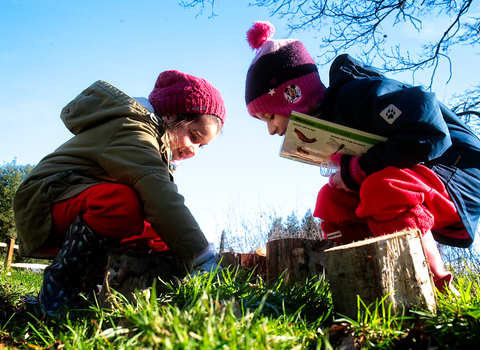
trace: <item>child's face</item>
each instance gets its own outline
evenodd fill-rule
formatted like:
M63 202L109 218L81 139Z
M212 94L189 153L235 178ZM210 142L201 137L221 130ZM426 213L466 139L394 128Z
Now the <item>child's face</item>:
M171 141L172 161L179 161L194 157L197 153L200 147L205 146L216 138L219 132L218 127L212 123L206 123L199 120L195 120L189 124L173 127L174 136Z
M256 113L255 116L260 119L266 122L270 135L279 134L277 135L282 136L285 134L289 121L289 117L281 115L276 114L264 113Z

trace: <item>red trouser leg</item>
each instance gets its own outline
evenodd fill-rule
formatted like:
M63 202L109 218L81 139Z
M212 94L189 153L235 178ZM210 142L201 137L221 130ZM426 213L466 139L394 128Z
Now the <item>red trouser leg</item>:
M366 223L368 219L357 217L356 210L360 203L360 199L357 193L345 191L329 185L325 185L321 189L318 195L314 216L322 219L321 226L323 234L328 238L333 240L338 244L347 244L356 241L368 238L373 236Z
M129 186L113 183L101 184L90 187L75 197L53 204L52 210L53 220L52 232L44 245L37 250L47 253L57 252L63 242L66 233L72 223L79 214L82 214L83 220L92 228L99 233L110 238L123 239L142 234L145 229L145 223L143 217L142 203L137 193Z
M400 169L393 167L388 167L367 177L360 189L360 203L355 213L360 217L370 217L377 221L386 221L394 219L417 205L422 205L427 208L434 218L433 228L439 228L451 225L461 221L455 206L450 197L443 183L434 172L424 166L418 165L408 169Z
M361 218L355 213L360 203L360 199L358 193L345 191L331 186L327 184L321 188L318 194L317 199L314 216L318 217L324 221L341 226L359 222L366 223L366 218Z
M400 169L393 167L388 167L367 177L361 186L360 193L348 192L326 185L319 191L314 215L329 223L341 226L357 223L365 223L369 221L386 222L397 218L408 211L417 206L423 206L433 217L433 230L461 223L457 210L440 179L429 169L423 166L416 166L409 169ZM375 237L381 232L374 232Z

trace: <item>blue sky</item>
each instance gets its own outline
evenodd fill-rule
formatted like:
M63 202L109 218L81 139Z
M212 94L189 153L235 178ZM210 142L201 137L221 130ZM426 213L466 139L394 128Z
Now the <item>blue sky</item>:
M286 38L285 20L270 16L268 8L248 7L249 0L217 1L216 18L209 18L209 9L197 17L199 8L183 9L176 0L156 1L99 0L95 1L21 1L1 0L0 6L0 163L11 162L16 156L18 164L35 164L72 136L59 119L61 108L97 79L105 80L132 97L148 96L159 73L168 69L175 69L208 79L222 93L227 109L227 121L222 135L201 151L197 157L183 162L176 174L176 182L189 207L210 241L217 241L222 229L229 229L235 223L258 222L274 213L285 217L295 210L301 215L309 208L313 209L318 189L327 181L320 176L318 168L283 159L278 156L282 138L269 136L265 124L248 116L244 101L245 75L254 55L246 41L246 32L255 20L269 20L276 28L275 39ZM480 75L476 62L479 57L454 53L454 78L447 84L446 67L442 66L434 87L440 99L462 91L479 81ZM426 31L421 38L409 29L394 29L389 38L400 38L411 45L425 43L429 34L435 34L435 20L425 24ZM318 44L322 33L304 32L291 36L304 42L314 58L319 55ZM328 85L328 66L319 69L322 80ZM395 78L411 83L411 75L404 74ZM355 56L362 49L357 47L348 52ZM428 83L428 75L423 75L424 83Z

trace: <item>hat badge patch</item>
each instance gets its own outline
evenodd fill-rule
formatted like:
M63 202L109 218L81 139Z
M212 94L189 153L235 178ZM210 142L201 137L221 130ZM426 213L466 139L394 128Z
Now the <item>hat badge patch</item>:
M284 96L286 100L290 103L294 103L298 102L301 98L302 96L302 92L300 88L298 86L294 85L290 85L286 87L284 91Z
M400 109L398 109L395 105L391 104L385 108L381 113L380 111L380 116L390 124L393 124L396 120L402 113Z

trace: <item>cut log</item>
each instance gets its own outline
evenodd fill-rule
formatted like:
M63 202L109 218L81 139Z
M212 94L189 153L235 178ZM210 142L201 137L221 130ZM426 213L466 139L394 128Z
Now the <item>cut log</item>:
M244 267L249 269L254 267L255 265L255 255L251 253L241 253L243 254L239 254L239 259L240 265Z
M391 305L393 314L415 306L425 306L433 312L436 308L434 290L428 263L426 259L420 230L412 230L404 231L332 248L325 251L327 271L327 278L330 285L335 312L356 320L358 315L357 302L357 294L367 306L385 298L385 306Z
M223 269L224 268L231 266L236 266L240 265L240 255L239 253L229 252L223 252L219 254L221 259L220 261L220 265Z
M283 284L288 285L294 283L298 285L304 284L307 279L318 276L323 274L326 265L324 251L333 246L333 241L329 240L319 240L296 238L287 238L269 241L266 246L266 271L267 281L270 283L275 282L283 273Z
M267 260L266 255L266 248L260 248L255 250L254 255L254 265L256 266L256 270L255 271L256 275L260 276L264 279L266 278L266 274L267 270L266 263Z
M148 253L123 249L112 249L108 255L107 265L103 280L102 288L99 297L99 303L100 307L111 307L111 300L112 290L121 293L129 302L135 302L135 291L141 292L151 287L155 280L157 293L162 291L162 286L160 279L165 282L171 281L173 277L183 278L188 273L182 261L177 261L170 251L155 253Z
M253 253L239 253L225 252L221 253L221 259L220 263L221 267L236 266L241 266L247 268L253 268L258 264L262 264L266 259L265 254L261 255L262 249L258 249Z
M243 253L223 252L220 254L221 256L220 266L223 268L230 267L240 267L249 270L255 268L254 272L254 276L260 276L265 279L266 271L266 248L260 248L256 249L254 253Z

